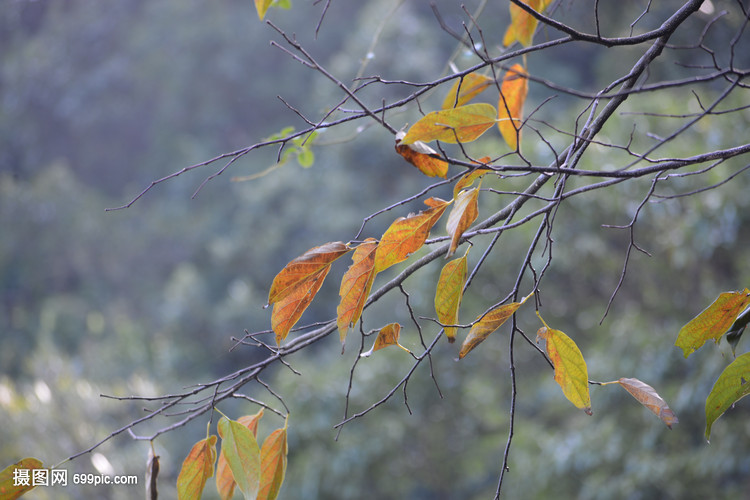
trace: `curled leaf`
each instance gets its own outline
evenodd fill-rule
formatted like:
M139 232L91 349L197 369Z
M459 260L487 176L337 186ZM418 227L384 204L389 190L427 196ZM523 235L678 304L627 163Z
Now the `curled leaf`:
M457 181L453 191L454 200L460 192L460 191L472 185L474 181L491 171L490 169L480 167L466 173ZM484 157L479 160L480 163L490 163L490 157Z
M471 73L457 80L456 80L446 96L442 104L442 109L449 109L466 104L488 87L493 84L494 80L487 76L476 73Z
M472 326L467 336L462 345L459 355L459 360L464 357L491 334L501 326L531 295L522 298L521 302L515 302L500 306L477 318L477 322Z
M511 149L516 150L521 136L522 112L528 90L528 82L525 69L519 64L514 64L504 77L501 87L498 105L498 127L505 141Z
M656 415L671 429L673 424L678 423L677 417L667 404L651 386L635 378L619 378L618 383L634 397L638 401L644 406Z
M448 233L451 238L451 243L445 258L449 258L454 254L462 235L478 217L478 201L479 189L475 187L467 190L461 191L457 197L448 217L446 227Z
M362 357L369 357L374 352L389 346L394 345L398 346L407 352L412 352L403 346L398 342L402 326L398 323L391 323L382 328L379 332L373 347L368 351L359 355Z
M544 338L546 351L554 366L555 375L554 379L560 386L564 394L569 401L589 415L592 414L586 363L581 352L573 340L561 331L549 328L540 315L539 317L545 325L537 331L537 341Z
M374 268L376 251L378 247L378 242L372 238L368 238L356 248L352 256L352 264L342 278L339 294L341 299L337 309L337 323L342 344L344 342L348 329L354 325L360 318L367 298L370 292L376 274Z
M407 259L409 255L421 248L428 236L431 229L446 209L448 202L435 198L430 198L424 202L432 208L406 218L401 217L394 221L381 238L375 254L374 270L379 273L391 266Z
M436 157L439 153L420 140L410 144L400 144L405 134L403 131L396 133L396 150L403 158L416 167L424 174L430 177L439 177L446 178L448 170L448 163L441 159Z
M740 314L750 303L750 292L747 288L742 291L721 293L717 299L707 308L683 327L679 333L675 345L681 348L686 358L709 340L714 340L718 342L722 335L729 329Z
M408 131L401 143L405 145L413 143L417 141L430 142L434 140L439 140L449 143L464 143L474 141L490 128L496 121L497 112L493 105L485 103L476 103L462 106L451 109L431 112L415 123Z
M712 426L715 421L728 409L738 401L750 393L750 357L750 353L745 353L737 358L725 368L715 383L706 400L705 408L706 418L705 438L709 440Z

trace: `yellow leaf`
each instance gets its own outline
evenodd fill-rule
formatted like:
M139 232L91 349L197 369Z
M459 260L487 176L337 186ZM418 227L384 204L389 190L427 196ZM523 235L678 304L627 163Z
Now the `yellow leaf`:
M306 281L318 275L321 270L326 269L326 273L333 261L350 251L349 247L341 242L331 242L311 249L287 264L275 277L269 292L268 305L273 304L283 299L292 293Z
M421 248L428 236L431 229L445 210L449 202L435 198L430 198L424 202L432 208L406 218L402 217L393 222L383 235L377 248L375 255L374 272L380 272L391 266L407 259L409 255Z
M671 429L673 424L678 423L677 417L667 404L652 387L637 379L633 378L620 378L617 382L644 406L656 415Z
M189 454L183 462L177 481L177 487L178 499L183 500L193 499L198 500L200 499L207 480L214 475L214 464L216 461L216 446L217 438L214 434L194 444Z
M528 90L528 82L525 69L519 64L514 64L506 74L502 82L498 106L498 126L503 138L512 150L516 150L521 136L522 112Z
M750 291L746 288L742 291L721 293L717 299L707 308L682 328L678 335L675 345L681 348L686 358L709 340L719 341L722 335L728 330L739 315L750 303Z
M375 258L378 242L372 238L368 238L355 249L352 258L352 263L342 279L339 293L341 300L337 308L337 324L340 334L341 343L344 342L348 329L354 325L360 318L367 298L370 292L376 274L374 270Z
M391 323L382 328L379 332L373 347L368 351L359 355L362 357L369 357L374 352L395 344L406 352L412 352L403 346L398 342L402 326L398 323Z
M235 480L226 458L223 454L219 454L216 470L216 484L219 495L222 500L230 500L233 496L236 484ZM265 413L262 408L254 415L243 416L237 419L238 422L246 427L256 436L259 421ZM218 429L219 437L223 438L222 431L223 427Z
M515 312L531 295L522 298L521 302L516 302L500 306L477 318L477 322L473 325L462 345L459 355L459 360L464 357L491 334L501 326L506 320L512 316Z
M276 335L276 341L278 346L285 339L292 327L296 324L319 290L330 269L330 264L321 269L304 281L298 284L291 293L275 303L272 313L271 321L273 330Z
M457 197L459 192L463 189L468 187L472 185L475 180L492 171L489 169L480 167L465 174L459 179L454 187L453 194L454 199ZM490 159L489 157L484 157L479 160L480 163L489 163Z
M448 325L458 323L458 314L463 293L463 288L466 281L467 271L467 255L461 256L463 257L447 262L441 271L437 286L434 302L438 320L443 324ZM445 329L445 334L451 344L455 342L456 332L456 327L448 326Z
M255 4L258 15L260 20L264 20L263 19L268 9L274 0L255 0Z
M588 376L586 364L582 354L573 340L561 331L549 328L541 317L544 326L537 331L537 341L541 338L545 340L546 352L553 364L555 373L554 378L562 389L563 393L569 401L589 415L592 415L590 396L588 384Z
M430 177L439 177L446 178L448 170L448 163L438 158L433 157L437 152L422 141L417 141L411 144L400 144L405 134L403 131L396 134L396 150L403 158L416 167L424 174Z
M474 141L491 127L496 121L497 112L493 105L485 103L476 103L462 106L451 109L431 112L415 123L408 131L401 143L405 145L420 141L427 142L438 140L449 143L462 143Z
M517 40L524 46L530 46L538 22L535 18L520 7L511 2L510 9L511 24L507 29L503 41L503 46L507 47ZM521 2L527 5L537 12L543 12L546 7L551 4L552 0L521 0Z
M287 463L288 446L287 439L287 429L285 424L285 427L274 431L267 437L262 446L261 451L261 468L260 489L256 500L273 500L277 498L279 491L284 480Z
M471 73L455 81L444 100L442 105L442 109L449 109L466 104L479 94L495 81L490 77L476 73Z
M4 500L14 500L20 497L27 492L35 487L32 478L33 472L30 470L43 468L42 462L35 458L24 458L0 471L0 497ZM14 470L21 469L28 471L28 483L25 481L14 480Z
M447 220L446 228L451 240L450 248L445 257L449 258L454 254L462 235L478 217L478 199L479 189L476 187L467 190L461 191L455 201Z
M737 358L725 368L715 383L706 400L705 408L707 424L706 422L705 436L708 441L710 434L713 423L727 410L731 407L738 401L750 393L750 353L745 353Z

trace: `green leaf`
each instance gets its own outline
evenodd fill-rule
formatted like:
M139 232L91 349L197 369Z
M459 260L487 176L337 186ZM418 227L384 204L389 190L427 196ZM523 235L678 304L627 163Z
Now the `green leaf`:
M260 448L252 431L239 422L222 417L218 424L222 438L221 452L228 463L238 487L243 493L246 500L255 500L258 494L260 486L261 468Z
M436 290L434 302L438 320L444 324L458 324L459 310L463 294L463 288L466 281L467 273L467 254L457 259L447 262L441 271ZM456 327L452 326L446 326L444 330L449 342L451 343L455 342L456 332Z
M474 141L496 123L497 110L492 105L485 103L474 103L446 110L430 112L411 127L400 143L404 145L413 143L417 141L429 142L435 140L440 140L447 143L468 142Z
M715 383L706 400L705 413L706 411L706 425L705 436L708 442L710 436L711 428L714 422L728 409L738 401L750 393L750 353L745 353L737 358L726 367Z
M4 500L15 500L30 490L34 488L32 480L32 474L29 470L43 468L42 462L35 458L25 458L7 467L0 472L0 497ZM23 469L28 470L28 484L17 484L18 480L14 481L14 471L17 469Z
M682 328L674 345L681 347L686 358L700 347L707 341L712 339L718 342L721 337L731 326L740 314L750 303L750 291L746 288L742 291L721 293L717 299L707 308Z

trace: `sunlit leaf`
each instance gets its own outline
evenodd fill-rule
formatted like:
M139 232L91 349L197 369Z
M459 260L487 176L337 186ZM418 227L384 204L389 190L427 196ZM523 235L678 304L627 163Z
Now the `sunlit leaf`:
M236 484L233 475L226 458L223 454L219 454L216 470L216 484L219 495L222 500L228 500L233 497ZM238 422L246 427L256 436L259 422L265 412L262 408L254 415L243 416L237 419ZM219 435L223 440L223 427L218 428Z
M454 200L457 197L460 191L470 186L479 178L493 170L479 167L465 174L457 181L453 191ZM479 160L480 163L489 163L490 159L489 157L484 157Z
M467 271L467 254L457 259L447 262L441 271L437 286L434 302L438 320L443 324L448 325L458 323L458 314L463 294L463 288L466 281ZM444 329L446 337L450 343L455 342L456 332L456 327L447 325Z
M255 0L255 4L258 16L260 20L263 20L268 9L270 7L274 0Z
M742 291L721 293L714 302L680 330L675 345L681 348L686 358L703 345L706 341L711 340L718 342L721 337L731 326L740 314L750 303L750 292L747 288Z
M374 270L375 258L378 242L372 238L369 238L356 247L352 256L352 264L342 278L339 294L341 299L337 309L337 325L339 330L341 342L345 340L347 332L360 318L366 301L368 297L376 274Z
M538 22L535 18L520 7L511 2L510 9L511 23L507 29L503 41L503 46L508 46L517 41L526 46L530 45L537 26ZM553 0L522 0L520 1L538 12L542 12Z
M369 357L374 352L389 346L395 345L407 352L411 352L398 342L402 326L398 323L391 323L380 329L380 330L372 348L368 351L361 354L360 357Z
M25 458L7 467L0 472L0 497L4 500L15 500L30 490L34 488L32 478L32 474L31 470L44 468L42 462L35 458ZM20 484L16 485L14 481L14 469L24 469L28 470L28 484Z
M430 177L439 177L446 178L448 170L448 163L438 158L433 157L437 152L422 141L417 141L411 144L402 144L401 142L406 133L401 131L396 134L396 151L405 159L420 170L424 174Z
M482 317L478 318L478 320L471 328L467 336L462 345L459 355L459 360L464 357L491 334L496 330L509 318L513 315L516 311L531 295L523 298L520 302L516 302L500 306L490 311Z
M709 441L712 424L728 409L738 401L750 393L750 353L745 353L737 358L725 368L715 383L706 400L705 410L706 414L706 422L705 437Z
M492 105L485 103L474 103L451 109L431 112L415 123L408 131L401 144L410 144L418 141L429 142L435 140L440 140L447 143L468 142L474 141L496 123L497 110Z
M677 417L667 404L651 386L635 378L619 378L618 383L634 397L638 401L644 406L656 415L671 429L673 424L679 423Z
M505 141L511 149L516 150L521 136L522 112L528 90L528 82L525 69L519 64L514 64L505 75L501 87L500 95L498 103L498 127Z
M303 283L318 275L321 270L330 268L333 261L350 251L349 247L341 242L331 242L311 249L290 262L278 273L274 279L269 292L268 305L273 304L283 299L292 293Z
M453 206L448 216L446 227L449 236L451 236L451 243L445 258L449 258L454 254L462 235L478 217L478 200L479 188L475 187L467 190L461 191L455 199Z
M465 105L489 86L494 83L493 79L487 76L476 73L471 73L455 81L444 100L442 105L442 109L449 109Z
M222 417L219 421L218 427L222 437L221 453L225 458L231 470L237 486L243 494L246 499L256 499L259 490L261 470L260 449L256 439L251 430L239 422Z
M376 251L374 268L375 272L380 272L391 266L407 259L409 255L421 248L428 236L431 229L446 209L448 202L435 198L430 198L424 202L431 208L418 214L396 219L381 237L380 242Z
M589 415L592 414L586 363L581 352L573 340L561 331L549 328L540 315L539 317L545 325L537 331L537 342L540 338L545 340L546 352L553 364L555 373L554 378L562 389L563 393L569 401Z
M214 464L216 461L216 446L217 438L214 434L195 444L183 462L177 481L177 487L178 499L183 500L193 499L198 500L200 499L207 480L214 475Z
M291 293L275 303L273 308L271 320L272 328L275 334L276 341L278 346L285 339L291 329L297 322L310 304L322 285L322 284L330 269L330 264L319 270L307 279L297 284Z
M287 464L288 445L287 442L287 429L285 424L284 428L278 429L274 431L267 437L262 446L261 451L261 468L260 489L256 500L273 500L277 498L279 491L284 480Z

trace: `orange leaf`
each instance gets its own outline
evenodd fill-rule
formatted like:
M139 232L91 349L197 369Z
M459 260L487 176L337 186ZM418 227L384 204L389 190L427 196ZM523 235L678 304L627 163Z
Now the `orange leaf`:
M31 470L44 468L42 462L35 458L24 458L0 471L0 498L7 500L14 500L20 497L27 492L35 487L32 479L33 473ZM19 481L15 479L14 471L18 469L24 469L28 474L28 485L25 481Z
M216 461L216 447L217 437L212 435L198 442L193 446L189 454L183 462L177 481L177 486L178 498L181 500L193 499L198 500L200 499L207 480L214 475L214 464Z
M415 166L424 174L430 177L439 177L446 178L448 170L448 163L438 158L432 157L439 154L437 152L422 141L417 141L412 144L400 144L406 132L401 131L396 134L396 144L395 148L398 153L411 164Z
M275 303L273 308L271 320L272 328L276 335L276 341L278 346L285 339L292 327L296 324L319 290L330 269L330 265L321 269L304 281L298 284L291 293Z
M466 104L492 84L494 80L487 76L476 73L471 73L455 81L444 100L442 105L442 109L449 109Z
M458 314L463 294L463 288L466 281L467 271L467 254L446 264L441 271L437 286L434 302L438 320L445 325L458 324ZM446 326L444 329L449 342L451 343L455 342L456 332L456 327L450 326Z
M216 484L219 495L222 500L229 500L233 496L236 484L235 480L226 458L223 454L219 454L216 470ZM258 424L264 413L263 407L254 415L243 416L237 419L238 422L246 427L256 436L257 432ZM218 428L219 437L223 438L223 427Z
M261 451L261 470L260 489L256 500L273 500L277 498L279 491L284 480L287 464L288 443L287 442L287 431L286 427L274 431L267 437L262 446Z
M465 174L459 179L454 187L453 194L454 200L459 192L463 189L472 185L475 180L491 171L490 169L480 167ZM489 163L490 159L489 157L484 157L479 160L480 163Z
M493 105L485 103L474 103L451 109L431 112L415 123L409 130L401 142L404 145L413 143L417 141L429 142L435 140L440 140L447 143L468 142L474 141L491 127L496 121L497 112Z
M369 294L376 274L374 270L375 256L378 244L374 238L368 238L355 249L352 258L352 263L342 279L339 293L341 300L337 308L337 324L340 334L341 343L344 342L347 332L360 318L367 298Z
M681 347L686 358L700 347L707 341L712 339L718 342L723 334L729 329L737 317L750 303L750 292L747 288L742 291L721 293L717 299L707 308L682 328L674 345Z
M583 356L574 341L563 332L549 328L537 311L537 314L545 325L537 331L537 343L540 338L545 340L546 351L554 366L555 373L554 378L562 389L563 393L569 401L589 415L592 414L588 380L587 367Z
M673 424L678 423L677 417L667 404L656 392L651 386L635 378L620 378L617 382L644 406L656 415L671 429Z
M520 7L511 2L510 9L511 24L507 29L503 41L503 46L507 47L517 40L524 46L530 46L538 22L539 21ZM521 0L521 2L527 5L537 12L542 12L553 0Z
M449 202L435 198L430 198L424 202L432 208L406 218L400 217L393 222L383 235L376 251L374 268L375 272L380 272L391 266L407 259L409 255L421 248L428 236L431 229L443 213Z
M506 74L502 82L498 106L498 127L505 141L511 149L516 150L518 146L518 142L521 136L522 111L528 90L528 82L525 69L519 64L514 64Z
M531 294L522 299L521 301L500 306L477 318L477 322L473 325L462 345L459 355L459 359L461 359L482 342L492 333L500 327L531 295Z
M456 199L454 204L449 214L446 226L448 234L451 236L451 242L449 250L446 255L446 258L450 258L454 254L460 239L463 234L478 217L478 199L479 189L475 187L468 190L461 191Z
M349 247L341 242L331 242L311 249L287 264L275 277L269 292L268 305L273 304L283 299L295 291L301 284L315 276L322 270L330 268L331 263L346 253L350 251Z

